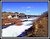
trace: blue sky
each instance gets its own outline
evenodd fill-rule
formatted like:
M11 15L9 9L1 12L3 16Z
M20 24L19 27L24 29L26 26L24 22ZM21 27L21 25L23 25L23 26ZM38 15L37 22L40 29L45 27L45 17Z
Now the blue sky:
M6 11L7 12L18 12L21 13L19 12L31 15L39 15L46 11L48 11L48 2L2 2L2 12Z

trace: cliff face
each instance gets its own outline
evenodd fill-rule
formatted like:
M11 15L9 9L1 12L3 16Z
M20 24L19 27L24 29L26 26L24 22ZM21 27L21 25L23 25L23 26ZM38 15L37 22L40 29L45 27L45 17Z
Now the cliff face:
M48 35L48 12L46 12L43 14L34 22L32 27L27 30L26 30L28 38L29 37L35 37L33 36L42 37L47 37Z

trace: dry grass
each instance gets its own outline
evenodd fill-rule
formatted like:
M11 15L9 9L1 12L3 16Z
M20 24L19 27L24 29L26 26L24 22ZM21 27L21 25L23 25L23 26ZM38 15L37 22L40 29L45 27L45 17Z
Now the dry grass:
M33 26L31 28L31 32L29 28L27 31L25 32L27 32L27 36L30 37L36 37L34 36L39 37L47 37L48 35L48 13L44 14L42 14L34 23L33 21Z

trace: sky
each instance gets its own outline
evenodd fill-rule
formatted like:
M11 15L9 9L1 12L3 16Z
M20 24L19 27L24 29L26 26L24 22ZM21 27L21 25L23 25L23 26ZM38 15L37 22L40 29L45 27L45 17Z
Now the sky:
M7 12L15 12L24 13L30 15L40 15L44 12L48 11L48 2L2 2L2 12L6 11Z

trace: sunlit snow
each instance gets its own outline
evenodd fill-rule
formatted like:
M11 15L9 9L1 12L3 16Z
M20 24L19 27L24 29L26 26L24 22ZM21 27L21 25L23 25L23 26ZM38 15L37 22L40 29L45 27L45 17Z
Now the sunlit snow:
M26 21L22 23L24 24L20 26L12 25L6 28L2 29L2 37L17 37L18 36L27 29L31 27L33 25L28 25L26 24L31 24L33 22L31 21ZM36 18L32 19L32 18L26 20L34 20L38 18ZM24 19L23 18L23 20L24 20Z

